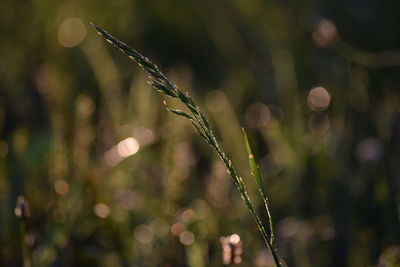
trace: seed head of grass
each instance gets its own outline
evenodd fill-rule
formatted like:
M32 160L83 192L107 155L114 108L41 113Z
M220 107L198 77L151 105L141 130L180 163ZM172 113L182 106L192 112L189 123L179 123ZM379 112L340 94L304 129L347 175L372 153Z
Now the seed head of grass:
M245 185L243 180L238 174L233 163L221 148L205 115L201 111L199 107L187 92L181 90L161 72L159 68L146 57L141 54L96 25L91 23L96 30L103 38L121 51L138 64L142 69L148 73L151 85L155 89L166 96L179 99L187 109L187 111L167 108L168 111L176 115L178 115L190 120L193 126L201 138L209 144L216 152L223 162L228 172L239 191L242 199L244 203L253 217L256 224L266 244L270 250L274 258L276 266L282 266L277 253L273 240L273 235L272 222L269 211L267 199L259 172L250 148L249 142L245 133L245 143L249 156L249 161L252 172L254 176L261 195L264 201L267 212L268 222L268 231L266 230L262 221L258 215L250 199Z

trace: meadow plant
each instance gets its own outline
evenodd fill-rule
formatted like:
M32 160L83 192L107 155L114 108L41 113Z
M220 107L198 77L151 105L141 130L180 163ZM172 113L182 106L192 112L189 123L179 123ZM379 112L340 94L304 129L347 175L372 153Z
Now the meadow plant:
M245 144L248 154L250 167L266 209L267 219L265 223L258 214L250 199L244 182L237 172L233 163L220 146L206 117L192 98L185 92L181 90L160 71L158 67L147 58L135 50L111 35L107 32L96 25L91 24L103 38L120 50L139 65L141 68L149 74L150 83L153 88L165 95L179 100L187 109L186 111L175 109L167 108L168 111L176 115L178 115L190 120L193 126L202 139L208 143L216 152L223 162L226 168L228 173L239 190L242 199L252 216L267 246L271 252L276 266L282 266L275 246L272 221L269 209L268 202L261 176L256 163L245 131L243 130Z

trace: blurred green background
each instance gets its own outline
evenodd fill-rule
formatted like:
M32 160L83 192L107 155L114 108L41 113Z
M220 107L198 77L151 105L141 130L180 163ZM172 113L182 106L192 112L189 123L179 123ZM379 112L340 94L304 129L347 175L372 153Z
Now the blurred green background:
M226 151L233 159L246 182L256 205L262 209L249 169L240 129L242 125L246 128L265 181L275 227L278 252L289 266L400 266L400 21L399 16L400 2L396 0L246 0L134 0L98 1L1 0L0 9L0 266L44 266L222 266L220 237L235 234L241 237L243 249L241 266L273 266L272 260L253 221L219 159L195 133L188 122L165 111L161 96L146 83L146 75L126 57L101 39L90 26L90 20L148 56L181 88L190 92L209 116ZM22 221L14 215L18 195L24 195L30 206L30 217Z

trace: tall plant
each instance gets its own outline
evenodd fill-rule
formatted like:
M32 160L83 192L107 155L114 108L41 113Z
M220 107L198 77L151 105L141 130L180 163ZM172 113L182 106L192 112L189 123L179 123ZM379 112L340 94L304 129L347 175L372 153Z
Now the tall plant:
M272 254L275 263L278 267L282 266L275 245L273 231L273 226L268 204L268 200L264 188L261 176L254 158L246 133L243 128L244 140L249 158L249 162L251 170L264 203L267 215L267 220L265 224L257 213L248 195L248 192L242 178L238 174L232 162L219 145L207 119L199 107L189 95L181 90L160 71L158 67L147 58L135 50L111 35L107 32L96 25L92 23L92 25L103 38L120 50L139 65L142 69L148 73L152 87L163 94L173 98L177 98L187 109L187 111L167 108L169 112L189 119L197 132L216 152L223 162L230 176L239 190L244 203L253 217L256 224L265 242ZM266 225L267 229L263 226Z

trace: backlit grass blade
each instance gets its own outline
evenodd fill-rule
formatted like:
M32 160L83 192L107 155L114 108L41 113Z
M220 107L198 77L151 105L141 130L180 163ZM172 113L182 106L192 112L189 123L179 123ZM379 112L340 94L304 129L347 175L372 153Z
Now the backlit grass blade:
M274 242L273 226L272 219L270 213L269 206L269 202L265 192L263 181L259 171L259 169L255 160L254 157L251 147L248 140L248 137L244 128L242 128L244 139L245 146L248 154L250 168L252 174L255 179L258 189L262 197L265 206L268 219L268 225L270 236L270 242Z

